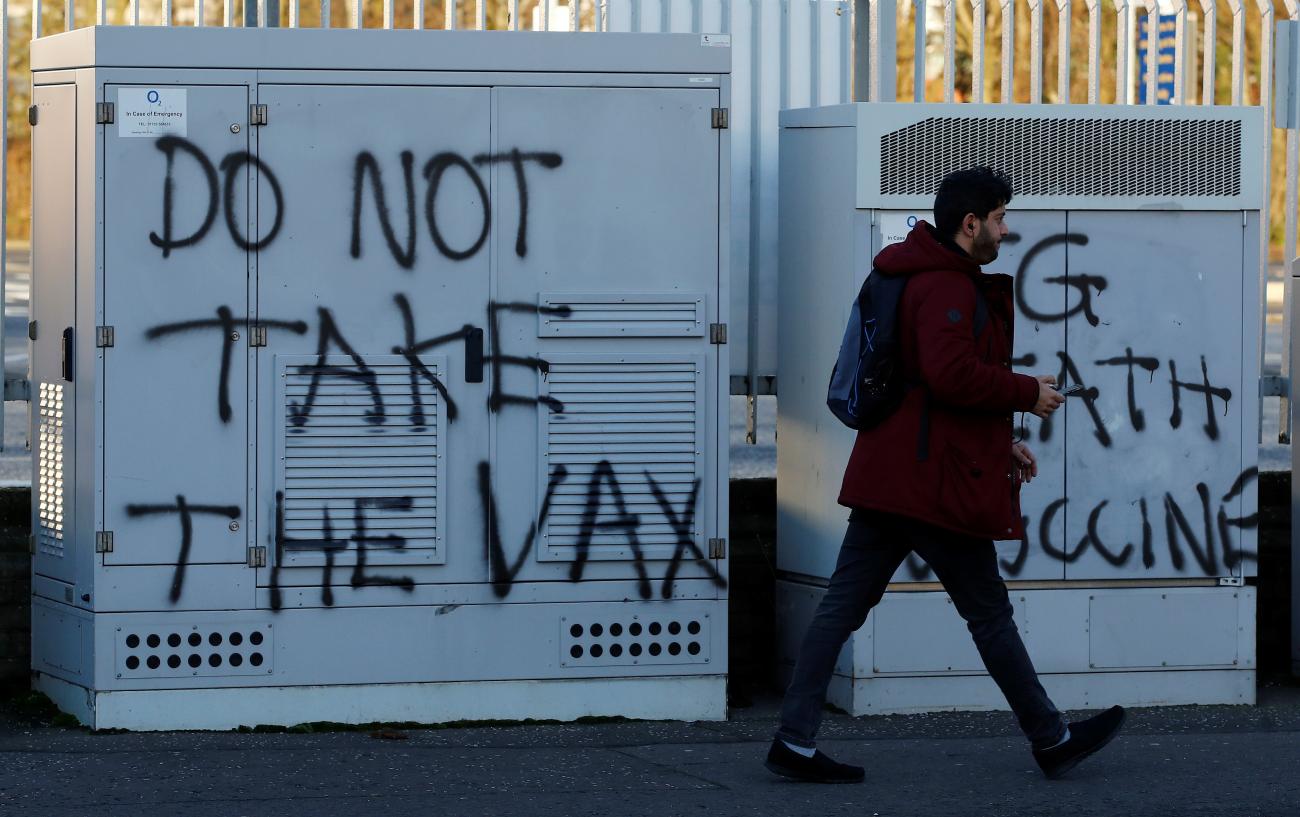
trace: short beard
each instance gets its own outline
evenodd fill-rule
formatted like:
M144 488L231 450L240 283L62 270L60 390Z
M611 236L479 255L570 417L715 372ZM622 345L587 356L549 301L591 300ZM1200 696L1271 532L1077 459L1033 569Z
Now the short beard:
M993 239L991 232L981 223L980 229L972 243L972 257L981 265L990 263L996 259L999 253L997 241Z

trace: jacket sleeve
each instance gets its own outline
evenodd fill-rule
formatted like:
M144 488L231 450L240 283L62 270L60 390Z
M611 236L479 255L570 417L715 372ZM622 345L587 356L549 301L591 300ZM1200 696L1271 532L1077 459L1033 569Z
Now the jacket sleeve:
M921 379L936 400L944 404L989 411L1029 411L1038 400L1038 380L1028 375L1013 373L1008 366L984 363L977 354L974 327L976 297L974 285L938 286L928 281L915 292L916 345ZM995 331L990 321L983 331Z

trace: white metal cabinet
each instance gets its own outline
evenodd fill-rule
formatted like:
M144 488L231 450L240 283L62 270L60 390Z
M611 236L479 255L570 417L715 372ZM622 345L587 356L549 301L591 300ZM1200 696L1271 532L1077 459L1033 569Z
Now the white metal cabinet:
M37 313L72 329L79 364L65 381L60 343L36 349L34 379L95 395L95 419L60 437L77 471L46 472L52 486L93 512L66 549L92 568L83 586L36 573L43 640L33 648L39 686L95 727L177 728L309 719L380 720L601 715L720 717L726 709L726 440L720 429L726 386L728 145L728 53L694 36L489 35L437 32L144 30L81 30L33 45L38 103L75 81L76 116L50 117L60 138L39 149L38 185L74 200L36 206L42 247L74 234L76 286L51 249L36 257ZM569 471L546 504L545 483L561 467ZM69 182L65 155L76 146L78 162Z

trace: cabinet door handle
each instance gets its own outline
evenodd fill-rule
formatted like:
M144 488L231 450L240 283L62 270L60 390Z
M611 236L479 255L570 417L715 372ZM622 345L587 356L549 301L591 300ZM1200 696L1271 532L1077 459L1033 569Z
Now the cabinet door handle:
M71 383L74 379L74 330L71 326L63 330L62 337L62 379Z
M470 383L482 383L484 379L484 331L480 328L471 328L465 337L465 382Z

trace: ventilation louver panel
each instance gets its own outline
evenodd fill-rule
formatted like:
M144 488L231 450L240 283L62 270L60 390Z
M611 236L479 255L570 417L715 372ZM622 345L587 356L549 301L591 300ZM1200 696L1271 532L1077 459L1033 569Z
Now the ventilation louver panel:
M55 383L40 383L38 399L39 427L37 479L38 483L38 545L43 554L61 557L64 553L64 385Z
M891 195L934 195L943 176L955 169L985 164L1002 170L1012 177L1016 196L1079 196L1163 198L1240 196L1242 189L1242 122L1233 120L1022 117L934 117L881 136L880 194Z
M364 371L349 356L329 356L322 370L314 357L281 356L282 483L286 563L315 563L327 551L355 550L360 539L367 550L406 554L416 561L437 561L441 555L439 522L443 509L439 500L441 441L445 439L446 408L431 378L445 378L445 357L422 356L423 371L415 370L402 356L368 356Z
M571 559L585 541L588 559L634 559L629 539L627 518L635 515L635 536L645 558L671 558L679 537L664 507L670 508L678 523L702 549L701 525L693 512L703 471L703 358L682 355L673 359L626 356L567 358L552 358L545 384L550 397L563 403L563 412L545 414L544 427L546 479L563 465L568 477L557 486L543 534L550 558ZM620 495L626 516L622 518L617 505Z
M628 294L624 293L552 293L542 295L540 302L543 308L539 316L539 337L702 337L706 331L704 294L683 293Z

